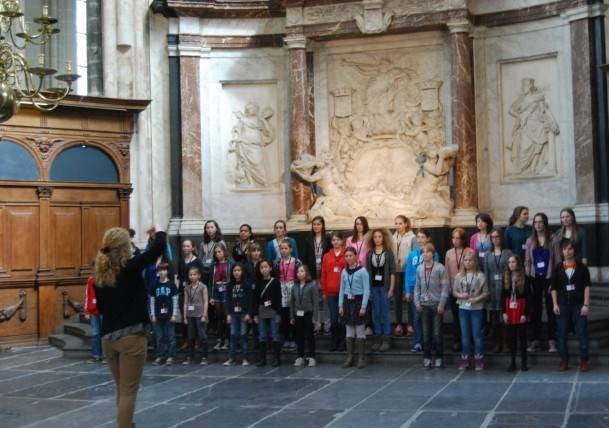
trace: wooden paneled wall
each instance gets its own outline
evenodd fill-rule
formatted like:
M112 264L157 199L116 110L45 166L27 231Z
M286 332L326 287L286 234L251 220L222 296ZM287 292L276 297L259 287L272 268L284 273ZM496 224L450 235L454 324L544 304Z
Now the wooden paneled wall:
M115 226L128 227L130 186L129 169L129 148L136 114L146 108L148 101L131 101L84 97L70 97L55 112L45 113L26 108L8 122L0 124L0 140L8 140L19 144L32 154L40 171L40 181L0 181L0 343L35 342L58 330L64 321L64 313L75 314L74 309L64 306L64 291L72 301L83 302L86 279L92 272L92 264L106 229ZM57 182L49 180L49 172L54 158L65 148L83 144L103 150L113 161L120 176L119 183L91 183ZM23 305L17 307L23 298Z

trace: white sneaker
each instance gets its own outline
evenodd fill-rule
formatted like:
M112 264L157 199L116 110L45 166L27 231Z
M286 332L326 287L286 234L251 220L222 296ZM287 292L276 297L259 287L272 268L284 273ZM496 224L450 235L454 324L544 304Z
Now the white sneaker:
M250 365L248 361L245 359L242 361L242 366L248 366Z
M295 361L294 366L296 367L300 367L304 365L304 359L300 357L298 357Z
M367 327L365 331L365 335L368 336L374 335L373 334L373 332L371 328L369 327Z
M424 361L424 368L429 369L433 368L432 367L432 363L431 359L425 358Z
M234 360L229 358L227 361L225 361L223 365L226 366L230 366L234 365Z
M228 348L228 344L224 343L226 344L224 344L220 346L220 350L227 350Z
M153 362L152 364L155 366L161 365L163 360L162 359L161 357L157 357Z
M166 360L166 363L164 363L168 366L172 366L175 362L174 358L170 357Z
M557 351L556 341L554 340L550 340L549 343L548 348L548 352L552 353L556 353L558 350Z
M308 361L308 367L315 367L317 364L315 358L309 358Z
M213 350L218 351L221 349L221 342L219 339L218 341L214 347L213 346Z
M204 366L208 365L208 361L207 358L203 357L202 356L200 363L200 365Z
M536 352L538 347L539 342L534 340L534 342L533 340L527 349L527 352Z
M439 358L438 357L435 361L435 368L443 368L443 359Z

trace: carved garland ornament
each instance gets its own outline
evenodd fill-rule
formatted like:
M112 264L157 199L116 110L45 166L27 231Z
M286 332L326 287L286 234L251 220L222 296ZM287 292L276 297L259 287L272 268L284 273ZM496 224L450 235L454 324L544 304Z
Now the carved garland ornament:
M63 300L63 315L65 319L70 318L70 308L77 313L82 313L84 310L84 303L79 302L71 299L67 290L62 290Z
M0 322L9 321L18 311L20 321L23 322L27 319L26 303L26 294L25 290L20 290L19 295L19 299L16 304L10 305L4 308L0 309Z

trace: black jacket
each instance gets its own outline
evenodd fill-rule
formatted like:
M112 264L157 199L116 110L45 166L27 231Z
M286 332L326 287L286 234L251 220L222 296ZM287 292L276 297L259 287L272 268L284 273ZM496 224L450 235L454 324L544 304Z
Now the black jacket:
M117 275L115 287L95 287L98 308L103 316L101 336L127 327L141 323L149 324L148 295L142 272L147 266L155 262L166 249L166 234L162 232L157 232L154 240L146 251L129 259L126 265Z
M321 272L317 272L315 253L315 248L314 235L311 231L306 237L303 242L300 254L300 258L303 264L307 265L310 271L312 279L319 279L321 275ZM322 258L332 247L330 235L326 233L323 237L321 242L322 248Z
M282 308L281 303L282 298L281 291L281 282L273 277L272 281L265 291L264 290L268 282L268 280L261 279L256 282L256 286L254 292L252 313L257 316L258 312L259 305L264 305L264 301L271 300L271 306L276 313L279 314ZM264 294L262 295L263 290Z
M243 316L252 314L251 308L252 304L252 286L248 283L244 283L240 285L239 290L236 290L236 285L232 283L228 285L226 298L225 311L226 315L241 315ZM235 312L235 307L239 307L241 309L240 313Z
M576 264L575 271L571 280L569 280L562 263L557 264L553 271L551 289L557 291L557 300L558 304L566 305L567 304L584 304L584 298L585 288L591 285L590 275L587 266L578 261ZM567 291L567 285L571 284L575 286L575 291Z

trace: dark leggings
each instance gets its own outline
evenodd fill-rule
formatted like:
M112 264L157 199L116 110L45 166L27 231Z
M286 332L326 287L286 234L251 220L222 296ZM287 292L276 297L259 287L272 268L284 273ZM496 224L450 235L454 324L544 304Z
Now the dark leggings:
M459 307L455 298L451 294L449 297L449 303L452 315L453 323L452 322L453 332L453 338L454 344L461 345L461 331L459 313Z
M282 308L281 311L280 334L283 342L290 342L295 340L294 335L294 327L290 321L290 308Z
M305 353L305 340L309 349L308 357L315 358L315 346L314 329L312 317L312 312L306 312L304 316L295 318L295 338L297 346L298 357L304 357Z
M553 304L551 296L548 291L550 283L550 280L545 278L534 278L532 282L532 321L533 339L538 341L542 339L542 316L544 309L544 297L545 299L545 310L547 318L548 340L556 340L556 331L557 327L556 318L553 311Z
M224 309L224 302L216 301L214 305L209 307L213 308L214 318L214 322L216 329L216 333L218 338L223 344L227 339L227 332L226 319Z
M517 349L517 342L519 340L521 357L523 364L526 364L527 358L527 337L526 339L527 331L526 324L510 324L505 326L507 331L508 346L509 346L512 361L514 361L516 357Z

